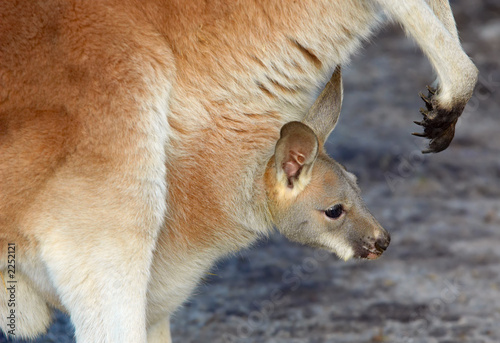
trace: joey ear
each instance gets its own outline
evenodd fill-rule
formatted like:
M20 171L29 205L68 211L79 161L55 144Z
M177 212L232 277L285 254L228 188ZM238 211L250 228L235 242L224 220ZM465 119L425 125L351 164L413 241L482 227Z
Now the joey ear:
M284 186L299 192L309 183L311 176L311 170L318 153L319 144L318 139L313 130L303 123L294 121L286 124L281 128L280 136L275 149L275 164L278 183Z
M340 65L338 65L332 75L331 78L306 115L303 122L315 131L322 145L325 143L329 135L336 125L341 111L343 92L341 69Z

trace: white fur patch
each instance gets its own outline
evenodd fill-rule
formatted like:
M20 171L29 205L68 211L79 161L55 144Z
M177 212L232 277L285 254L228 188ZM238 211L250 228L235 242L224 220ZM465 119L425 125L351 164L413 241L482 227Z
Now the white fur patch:
M351 259L354 255L354 251L350 245L346 242L342 240L340 241L335 238L330 234L326 233L321 235L320 239L322 243L328 247L340 258L345 261Z

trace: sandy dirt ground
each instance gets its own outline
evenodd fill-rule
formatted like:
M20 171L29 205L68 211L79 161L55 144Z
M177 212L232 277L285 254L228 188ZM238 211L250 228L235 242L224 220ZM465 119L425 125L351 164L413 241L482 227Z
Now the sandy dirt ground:
M344 69L345 97L341 121L327 143L329 154L358 175L365 200L374 215L392 235L391 246L380 260L343 262L329 254L289 243L277 235L238 255L221 262L191 300L172 320L173 342L298 343L346 342L451 343L459 342L476 343L500 342L500 150L500 2L496 0L471 1L461 0L452 2L464 47L480 69L480 82L470 103L458 126L456 136L450 148L438 155L420 155L424 141L409 134L420 129L412 121L421 119L417 109L423 105L416 93L432 81L432 69L413 42L405 38L399 26L388 26ZM56 313L56 322L47 334L34 342L73 342L71 325L66 316Z

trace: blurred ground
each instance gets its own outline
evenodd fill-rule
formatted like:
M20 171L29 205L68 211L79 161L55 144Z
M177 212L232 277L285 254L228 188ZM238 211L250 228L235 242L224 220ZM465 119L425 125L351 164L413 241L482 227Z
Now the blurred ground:
M418 110L423 104L416 93L432 81L432 69L414 44L395 26L386 27L344 70L345 96L341 121L328 143L328 150L332 156L358 175L367 205L392 236L391 246L380 260L341 262L332 256L290 243L277 236L218 265L214 274L172 321L174 343L224 342L311 343L331 342L472 343L500 342L500 195L500 3L496 0L470 1L451 1L464 46L480 70L480 83L458 127L455 139L447 150L437 155L420 155L424 140L410 136L411 131L421 131L412 121L421 119ZM58 320L46 336L34 342L73 342L71 326L65 316L57 314Z

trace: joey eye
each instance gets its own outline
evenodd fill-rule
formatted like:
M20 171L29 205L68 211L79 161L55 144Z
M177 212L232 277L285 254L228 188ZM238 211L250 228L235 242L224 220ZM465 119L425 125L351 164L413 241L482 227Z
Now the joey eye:
M326 216L332 219L336 219L340 217L344 211L343 207L341 204L337 204L326 210L325 213Z

